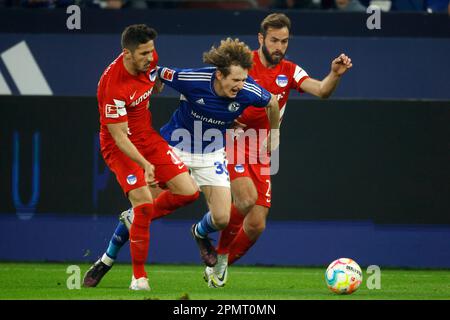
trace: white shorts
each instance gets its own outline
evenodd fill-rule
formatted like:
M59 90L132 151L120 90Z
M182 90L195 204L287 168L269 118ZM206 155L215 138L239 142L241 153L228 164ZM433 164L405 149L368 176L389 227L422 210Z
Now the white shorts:
M214 152L210 153L201 154L189 153L173 147L172 149L174 152L183 162L189 169L192 177L199 187L204 186L222 186L230 188L230 181L227 166L226 154L224 148Z

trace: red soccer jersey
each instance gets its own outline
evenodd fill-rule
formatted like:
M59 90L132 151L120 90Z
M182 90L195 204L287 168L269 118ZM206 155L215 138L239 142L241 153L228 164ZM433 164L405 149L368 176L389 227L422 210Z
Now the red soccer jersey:
M158 56L155 50L153 56L153 60L148 71L135 76L130 74L125 68L123 64L123 54L119 55L105 70L100 79L97 92L98 104L98 108L100 115L100 140L102 151L110 150L115 148L115 142L107 128L107 124L119 123L128 121L128 134L131 142L137 146L142 146L148 144L148 139L151 134L158 133L151 127L151 114L148 109L150 96L156 79L156 68Z
M277 65L273 68L267 68L262 64L257 49L253 53L253 66L249 73L250 76L261 86L276 96L278 99L280 110L280 120L281 122L285 110L290 90L293 89L302 92L300 87L302 82L310 76L306 73L302 68L290 61L284 59ZM245 110L238 120L239 121L247 125L247 128L262 129L269 129L270 125L265 108L248 107Z

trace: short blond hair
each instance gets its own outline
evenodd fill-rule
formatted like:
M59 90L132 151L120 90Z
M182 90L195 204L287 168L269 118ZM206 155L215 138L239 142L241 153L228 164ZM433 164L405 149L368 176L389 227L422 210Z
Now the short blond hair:
M219 46L217 48L213 46L211 48L208 52L204 52L203 57L203 62L209 64L214 65L225 77L229 75L230 71L230 67L233 65L237 66L241 66L242 68L247 70L251 69L253 62L253 55L251 49L243 42L239 41L239 39L234 39L228 38L221 41Z

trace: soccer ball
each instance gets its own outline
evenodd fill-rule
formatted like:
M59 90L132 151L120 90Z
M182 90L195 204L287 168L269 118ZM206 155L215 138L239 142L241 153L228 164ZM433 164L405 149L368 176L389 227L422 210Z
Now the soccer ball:
M327 285L330 290L338 294L350 294L356 291L359 287L361 283L363 278L361 269L357 263L353 260L348 258L341 258L332 262L328 267L325 273L325 280Z

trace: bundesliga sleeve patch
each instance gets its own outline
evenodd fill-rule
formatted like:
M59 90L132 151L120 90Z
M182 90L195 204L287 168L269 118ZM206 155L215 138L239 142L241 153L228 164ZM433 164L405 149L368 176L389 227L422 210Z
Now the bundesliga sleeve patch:
M167 81L172 81L175 73L175 70L174 70L164 67L161 72L161 78Z
M119 118L120 116L124 116L127 114L124 101L113 99L113 100L115 104L106 104L105 109L105 114L106 118Z

